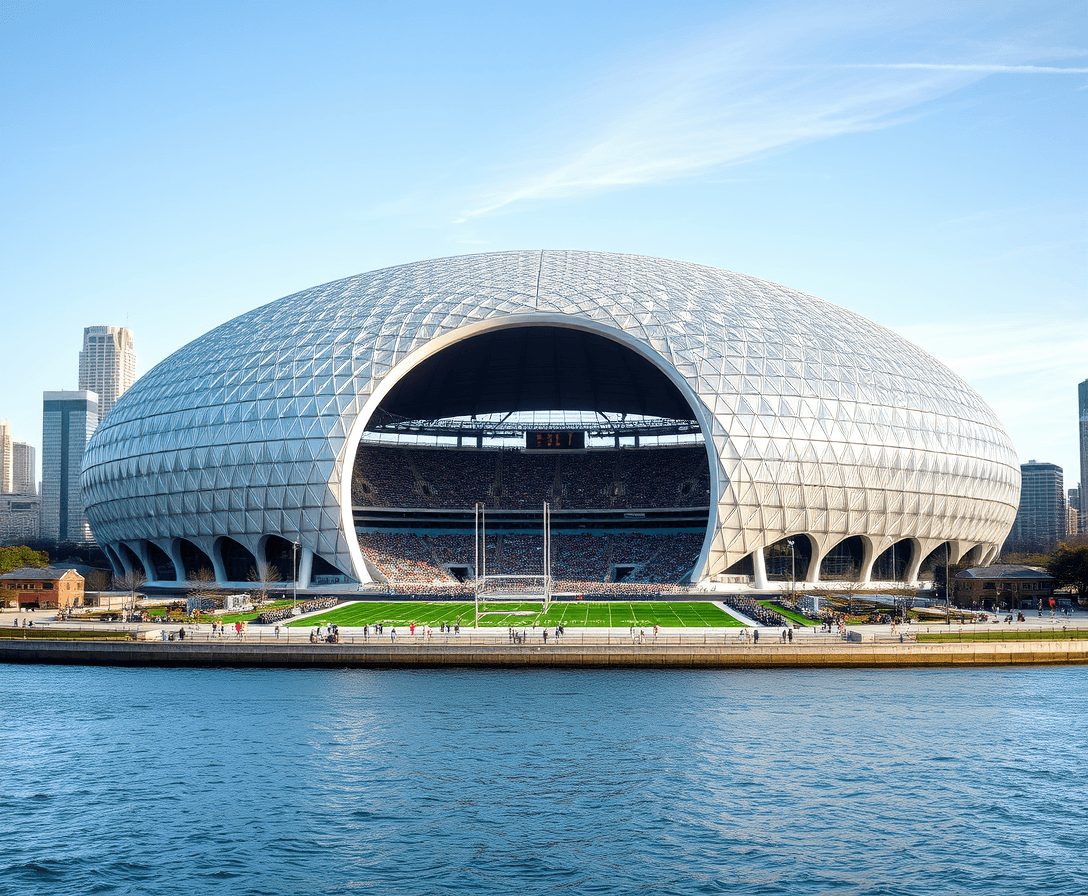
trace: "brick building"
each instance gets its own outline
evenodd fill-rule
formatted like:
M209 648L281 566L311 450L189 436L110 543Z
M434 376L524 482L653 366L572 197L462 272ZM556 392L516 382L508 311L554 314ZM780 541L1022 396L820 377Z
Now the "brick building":
M0 589L6 592L4 601L9 604L16 603L19 609L66 609L83 605L84 589L84 578L74 569L45 568L22 568L0 575Z
M968 608L991 609L998 605L1010 608L1035 609L1041 599L1045 608L1049 608L1055 589L1055 580L1042 568L1008 564L998 564L987 567L973 567L958 573L954 579L954 602L959 606Z

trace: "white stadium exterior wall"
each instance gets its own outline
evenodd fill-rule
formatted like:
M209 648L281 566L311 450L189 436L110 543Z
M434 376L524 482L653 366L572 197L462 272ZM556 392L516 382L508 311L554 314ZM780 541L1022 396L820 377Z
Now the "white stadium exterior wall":
M143 561L151 542L177 562L177 539L185 539L209 555L222 579L216 541L229 536L257 556L267 536L280 536L356 578L368 580L351 520L350 478L358 437L383 394L419 361L472 334L513 326L565 326L603 335L640 354L664 372L691 404L709 447L713 504L697 577L706 580L784 537L804 534L812 539L815 571L822 556L847 537L861 535L872 558L899 540L912 539L916 561L947 540L959 556L974 548L982 559L995 554L1010 529L1019 499L1020 468L1009 438L983 400L950 370L901 337L847 310L775 284L695 264L607 253L528 251L453 257L383 269L309 289L246 313L191 342L144 376L121 399L87 447L82 481L87 514L99 542L123 563L122 543Z

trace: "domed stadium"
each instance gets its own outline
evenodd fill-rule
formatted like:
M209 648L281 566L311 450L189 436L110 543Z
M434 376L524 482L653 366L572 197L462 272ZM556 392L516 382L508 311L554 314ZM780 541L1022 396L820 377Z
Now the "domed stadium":
M765 589L777 581L915 582L937 561L987 563L996 555L1016 516L1020 470L1010 439L983 400L949 369L898 335L840 307L772 283L696 264L627 255L568 251L515 251L436 259L367 273L308 289L242 315L188 344L141 378L101 423L84 456L82 485L88 520L117 573L139 571L154 585L178 587L211 575L221 584L274 577L306 588L386 585L419 592L463 586L482 572L547 573L573 590L736 585Z

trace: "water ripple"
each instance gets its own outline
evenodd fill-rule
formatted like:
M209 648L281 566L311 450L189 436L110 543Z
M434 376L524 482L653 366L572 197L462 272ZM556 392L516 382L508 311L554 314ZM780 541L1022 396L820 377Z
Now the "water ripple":
M651 672L162 670L2 667L6 717L4 786L0 798L0 837L6 845L0 892L158 894L502 893L686 894L1039 894L1088 892L1081 845L1088 820L1088 774L1079 751L1088 739L1088 677L1082 669Z

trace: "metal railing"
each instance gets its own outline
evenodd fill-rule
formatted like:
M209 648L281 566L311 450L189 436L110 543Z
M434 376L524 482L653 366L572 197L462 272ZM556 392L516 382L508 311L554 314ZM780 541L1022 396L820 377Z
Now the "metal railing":
M855 647L859 643L897 643L915 640L915 633L875 634L860 642L849 642L837 632L795 632L793 640L782 640L781 629L761 628L758 641L753 638L753 630L703 628L657 634L643 630L593 629L569 630L557 639L550 628L545 641L542 629L515 629L517 638L512 640L507 629L463 629L459 634L434 632L428 635L418 628L414 635L398 625L395 638L389 625L384 633L364 635L359 629L341 629L338 641L330 641L326 629L314 640L310 639L315 628L281 626L278 635L272 626L253 626L241 634L230 628L215 634L205 628L189 625L156 626L152 624L54 624L46 626L39 624L29 629L16 629L13 635L3 634L7 638L34 640L98 640L87 635L97 635L103 640L137 640L142 643L257 644L266 646L341 645L396 647L422 647L569 648L585 646L672 647L788 648L795 646L834 646ZM147 637L150 632L164 632L166 637Z

